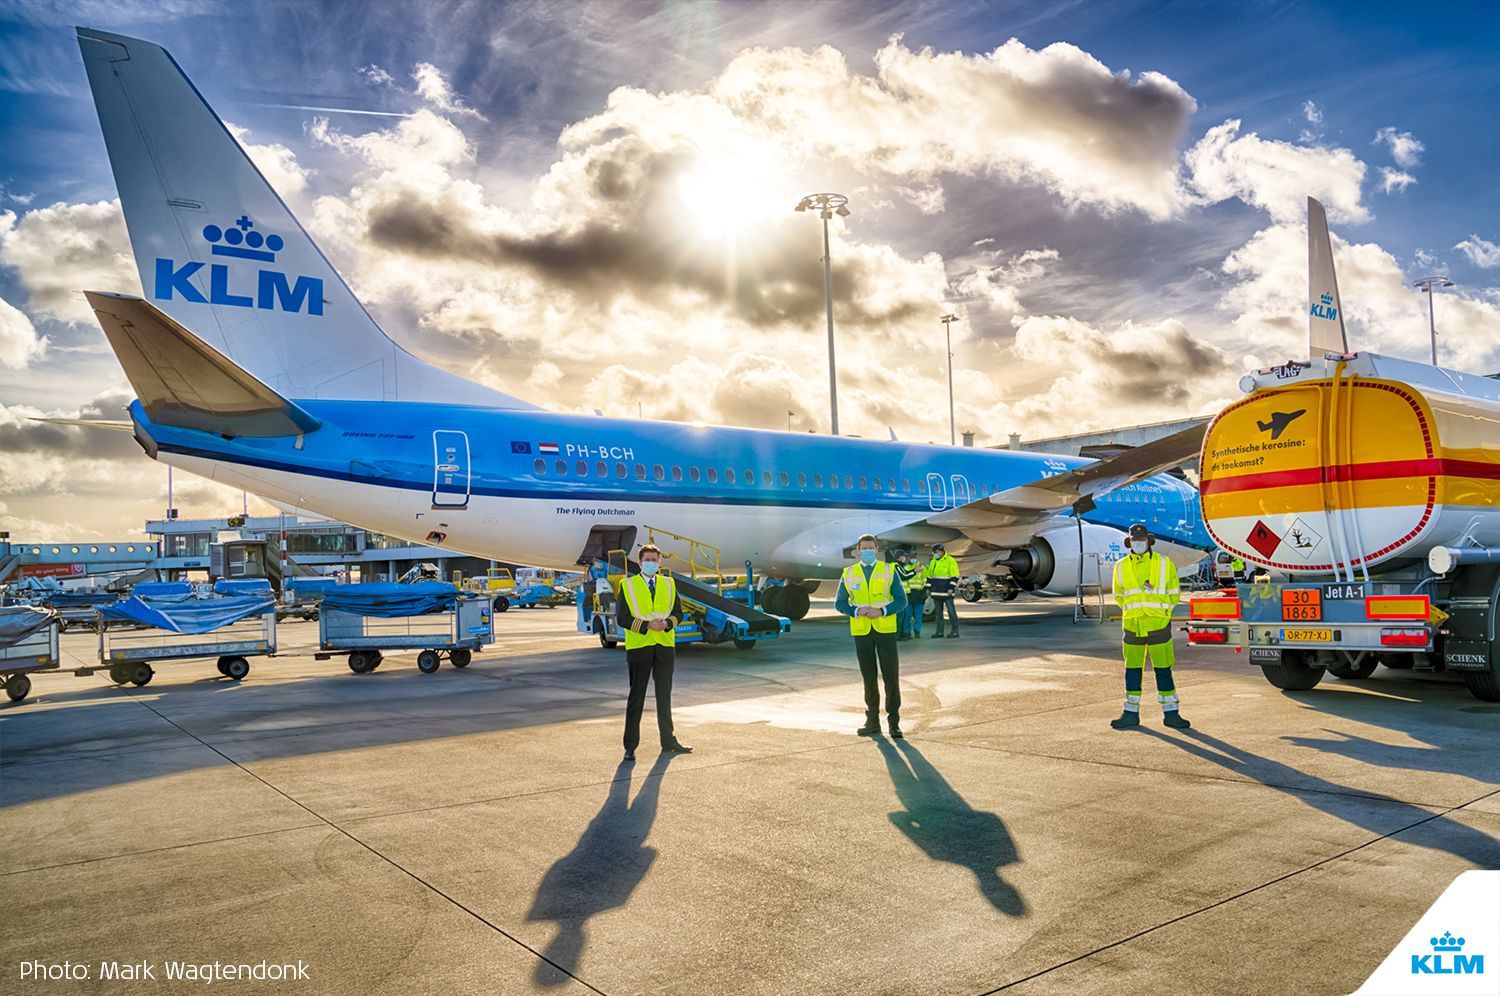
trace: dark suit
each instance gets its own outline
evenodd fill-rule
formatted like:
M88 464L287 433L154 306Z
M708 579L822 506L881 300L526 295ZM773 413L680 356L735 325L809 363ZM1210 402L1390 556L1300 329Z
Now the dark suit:
M624 749L632 753L640 742L640 727L648 685L655 681L656 713L661 745L664 749L675 744L671 708L671 692L675 661L675 648L655 644L625 651L629 677L629 689L624 736ZM622 629L642 633L649 631L649 621L636 619L630 609L629 602L622 592L616 600L617 621ZM683 618L680 596L675 598L667 622L674 629Z

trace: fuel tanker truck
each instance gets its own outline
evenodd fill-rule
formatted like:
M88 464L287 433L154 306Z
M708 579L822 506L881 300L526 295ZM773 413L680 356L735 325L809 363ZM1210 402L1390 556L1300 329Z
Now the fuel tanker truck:
M1500 700L1500 380L1348 348L1324 210L1309 199L1309 358L1259 370L1240 381L1247 396L1220 411L1206 430L1201 457L1201 499L1206 528L1221 548L1267 570L1259 582L1237 584L1232 594L1190 600L1189 645L1235 645L1280 689L1310 690L1329 672L1350 681L1369 677L1377 666L1459 674L1476 698Z

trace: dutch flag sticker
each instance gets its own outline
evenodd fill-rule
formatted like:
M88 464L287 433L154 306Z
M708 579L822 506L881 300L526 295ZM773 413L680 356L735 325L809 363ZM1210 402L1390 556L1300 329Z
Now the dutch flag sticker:
M559 451L559 445L552 442L540 442L538 448L539 452L543 454L557 454Z

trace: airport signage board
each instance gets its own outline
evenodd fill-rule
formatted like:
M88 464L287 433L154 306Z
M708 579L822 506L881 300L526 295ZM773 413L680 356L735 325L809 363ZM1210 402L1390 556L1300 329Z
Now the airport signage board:
M78 563L70 564L26 564L19 567L19 574L23 577L81 577L86 575L86 568L84 564Z

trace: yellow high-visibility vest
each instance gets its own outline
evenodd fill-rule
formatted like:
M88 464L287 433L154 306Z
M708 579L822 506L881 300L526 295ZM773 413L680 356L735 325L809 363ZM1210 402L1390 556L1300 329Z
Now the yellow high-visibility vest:
M638 574L625 579L620 589L633 617L637 619L644 619L650 615L670 613L676 601L675 581L669 576L657 574L654 600L651 595L648 579L644 575ZM658 645L675 648L675 628L670 627L660 631L647 630L641 634L629 628L625 633L625 645L628 650Z
M1174 606L1180 601L1179 581L1175 565L1169 558L1153 551L1142 554L1130 554L1117 562L1113 582L1114 598L1123 611L1123 626L1129 632L1139 634L1151 632L1169 624Z
M850 605L855 607L866 606L885 608L892 599L892 588L896 582L894 568L890 563L877 561L866 580L862 564L852 565L844 570L842 581ZM890 613L874 619L858 616L850 616L851 632L855 637L873 632L896 634L899 619Z

